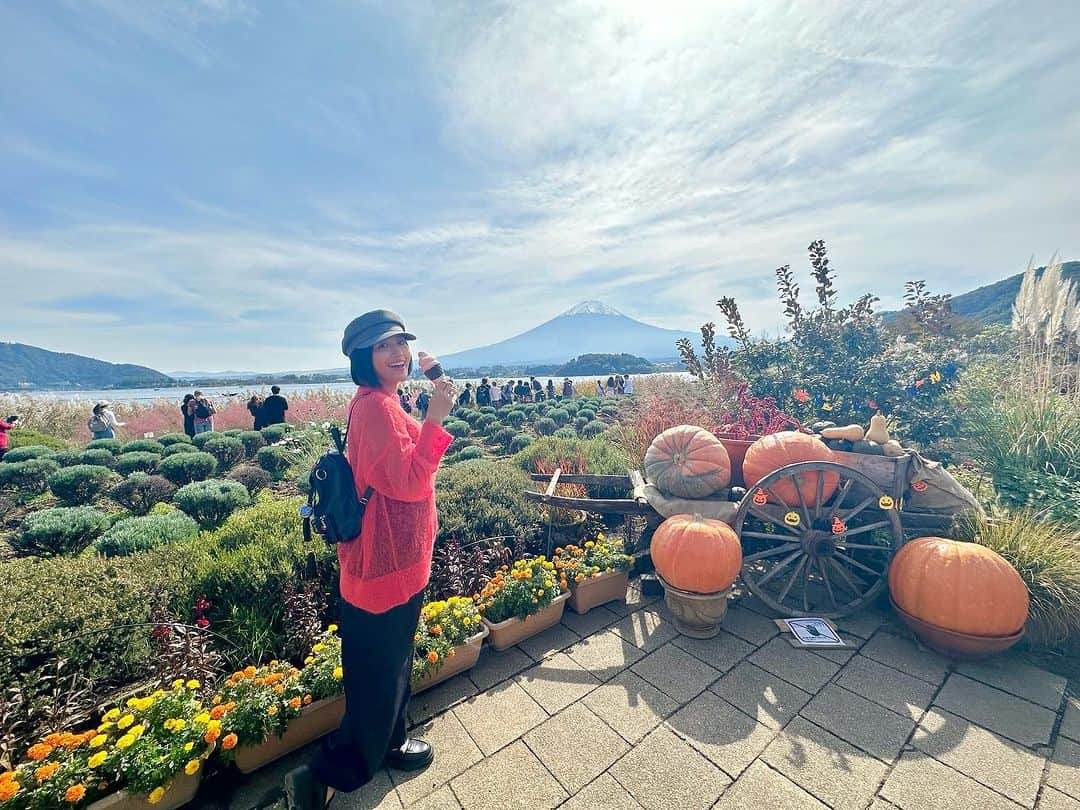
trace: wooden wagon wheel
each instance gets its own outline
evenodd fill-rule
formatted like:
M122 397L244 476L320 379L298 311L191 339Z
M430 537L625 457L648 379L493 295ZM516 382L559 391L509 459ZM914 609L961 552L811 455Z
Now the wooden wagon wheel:
M750 488L742 500L732 525L741 540L744 552L742 577L749 590L774 610L790 616L810 615L836 617L850 614L871 602L886 585L888 563L904 542L898 504L867 475L845 465L828 462L802 462L779 469ZM798 496L795 503L785 503L774 491L784 481L783 491ZM840 478L832 495L825 498L826 474Z

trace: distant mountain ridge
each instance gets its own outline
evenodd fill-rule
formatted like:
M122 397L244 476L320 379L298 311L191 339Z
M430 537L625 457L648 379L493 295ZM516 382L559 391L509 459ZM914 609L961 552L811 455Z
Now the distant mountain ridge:
M173 379L149 367L129 364L116 364L76 354L55 352L25 344L0 342L0 389L16 390L38 388L83 388L156 387L171 384Z
M681 338L688 338L696 345L700 345L700 334L657 327L629 317L599 301L589 300L582 302L554 318L511 338L492 344L440 357L443 366L448 369L480 369L497 365L562 364L582 354L631 354L651 361L678 358L676 343Z

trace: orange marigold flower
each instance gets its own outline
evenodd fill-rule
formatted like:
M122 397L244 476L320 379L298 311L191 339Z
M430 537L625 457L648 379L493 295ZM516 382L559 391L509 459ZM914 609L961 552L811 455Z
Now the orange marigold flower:
M300 697L295 697L289 700L288 704L291 709L296 710L300 708L302 704L302 701Z
M436 663L439 657L436 651L432 651L427 654L426 659L431 663Z
M429 632L434 635L438 636L442 634L442 629L440 625L434 625L429 628Z
M210 718L216 720L220 720L227 712L224 705L217 705L212 708L210 714Z
M19 783L13 779L0 782L0 801L6 801L14 797L18 792L20 788Z
M214 743L219 738L220 734L220 730L217 728L209 728L205 733L203 738L205 742L210 743Z
M54 762L38 767L34 773L35 777L38 782L42 782L52 776L59 768L59 764Z
M244 669L243 672L244 675L250 677L254 676L256 673L256 668L250 665Z
M304 696L303 700L303 704L306 706L311 704L313 699L311 694L309 694Z
M235 733L231 733L222 738L222 746L223 750L230 750L236 746L238 742L238 738Z
M270 706L267 710L267 714L270 716L275 716L278 712L278 710L276 706Z
M39 743L30 747L26 755L33 761L39 761L44 759L53 751L54 746L43 743Z
M274 687L274 689L275 693L279 695L283 694L285 688L283 684L279 684Z
M576 582L580 582L584 580L586 576L582 573L580 573L575 576L575 580Z
M80 783L77 783L66 790L64 797L65 801L73 804L82 800L86 793L86 787Z
M44 743L51 746L58 746L62 744L63 739L63 735L56 733L50 733L42 739Z

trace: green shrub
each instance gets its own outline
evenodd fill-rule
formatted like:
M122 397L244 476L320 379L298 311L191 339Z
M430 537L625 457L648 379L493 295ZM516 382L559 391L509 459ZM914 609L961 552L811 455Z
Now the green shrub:
M461 437L459 438L455 438L447 448L447 455L452 455L457 453L466 448L473 446L473 440L467 437Z
M237 428L233 428L220 432L220 435L234 438L238 438L241 434L245 432L243 429Z
M467 436L472 432L469 424L460 420L454 419L452 420L446 420L443 425L444 429L451 435L455 437L462 437Z
M196 453L179 453L161 459L158 466L158 473L179 487L193 482L204 480L212 476L217 468L217 462L213 455L203 452Z
M493 426L501 424L496 416L489 414L483 415L475 422L474 426L476 430L485 433L491 430Z
M503 427L496 431L492 436L492 441L497 444L503 447L508 447L513 438L517 435L517 431L511 427Z
M274 480L280 480L287 471L290 465L290 461L289 457L283 448L271 446L264 447L257 451L255 459L258 464L264 469L271 474Z
M107 557L128 556L135 553L149 550L167 544L192 539L198 535L199 528L194 519L179 511L174 511L165 515L150 515L121 519L93 542L97 552Z
M52 475L49 480L49 488L56 497L71 505L87 504L112 484L116 477L114 473L105 467L81 464L62 469Z
M552 419L545 417L541 417L536 421L535 426L536 432L542 436L548 436L554 433L557 428L556 423Z
M582 416L576 416L573 421L573 426L576 430L580 432L581 428L590 421L592 421L587 418Z
M193 445L201 450L206 442L214 438L217 434L212 431L208 431L197 434L191 438L191 442Z
M503 421L512 427L519 428L523 425L526 419L526 414L520 410L510 410L505 413L503 417Z
M470 460L441 469L436 476L436 499L439 518L439 539L454 537L463 543L498 536L512 536L528 541L536 538L542 517L537 506L525 500L523 494L531 485L527 475L505 463L480 460Z
M59 466L64 467L72 466L79 463L83 450L69 448L56 451L46 458L56 462Z
M96 439L92 440L86 445L86 449L105 449L116 455L120 453L124 442L114 438L110 439L102 438L104 439Z
M248 458L253 458L259 449L266 446L267 442L260 431L242 431L238 437L243 445L245 453Z
M567 426L559 428L551 435L555 437L568 438L576 438L578 434L576 430L572 427Z
M5 455L3 459L3 463L14 463L23 462L32 459L47 457L53 454L54 449L44 445L30 445L9 450Z
M284 439L290 429L284 424L275 424L263 428L260 432L268 444L273 444Z
M514 436L509 445L509 451L515 453L519 452L529 446L532 442L532 437L524 433L519 433Z
M226 478L243 484L249 493L253 495L270 484L273 479L269 472L258 466L251 464L239 464L227 473ZM301 476L306 480L308 474L306 473Z
M567 425L569 423L571 416L568 410L564 408L551 408L546 415L550 418L560 427Z
M582 427L580 432L583 437L588 438L593 438L599 436L607 429L607 425L603 422L598 420L593 420Z
M564 401L561 406L562 409L567 411L570 416L574 417L577 413L580 407L579 403L575 401Z
M152 452L126 452L115 458L115 470L122 475L128 475L134 472L142 472L146 473L153 472L162 457Z
M111 489L109 494L112 499L136 515L144 515L151 511L157 504L169 501L178 489L172 482L160 475L151 475L135 472Z
M9 450L30 446L45 446L57 450L65 449L70 446L67 442L59 438L35 430L18 428L9 432Z
M178 507L197 521L203 529L210 529L218 526L235 510L250 504L250 497L245 485L235 481L215 479L191 483L182 487L174 494L173 501Z
M158 437L157 441L164 446L167 447L177 444L190 444L192 438L183 433L169 433Z
M478 409L479 414L492 415L496 413L496 409L492 406L483 406Z
M245 456L245 447L239 438L222 434L204 444L203 450L214 456L218 463L218 470L223 471L230 468L242 460Z
M117 457L107 449L99 448L85 450L81 453L78 459L78 464L98 466L110 468L114 468Z
M51 556L81 552L97 537L109 527L110 520L107 514L88 506L78 506L49 509L30 514L24 521L21 529L11 541L13 548L23 554L34 554L40 556Z
M583 418L589 421L596 419L596 411L590 408L582 408L578 410L577 415L578 418Z
M33 458L26 461L0 464L0 487L15 490L20 493L33 494L40 494L48 489L48 481L54 474L60 470L60 465L50 458Z
M464 447L460 452L456 454L452 460L454 463L458 462L483 458L484 454L482 448L476 446Z
M454 413L455 417L459 420L465 421L467 423L471 426L480 415L478 411L470 408L457 408Z
M163 453L165 445L158 441L151 439L137 439L126 443L122 446L121 453L138 452L147 452L159 455Z
M162 456L167 457L179 454L188 453L196 453L201 452L200 448L191 443L180 443L179 442L165 446Z

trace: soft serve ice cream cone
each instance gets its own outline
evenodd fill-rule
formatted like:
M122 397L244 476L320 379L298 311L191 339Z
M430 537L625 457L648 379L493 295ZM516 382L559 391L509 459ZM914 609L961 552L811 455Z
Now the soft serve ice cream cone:
M421 370L428 379L433 381L439 379L443 374L443 370L440 363L436 358L421 351L417 354Z

